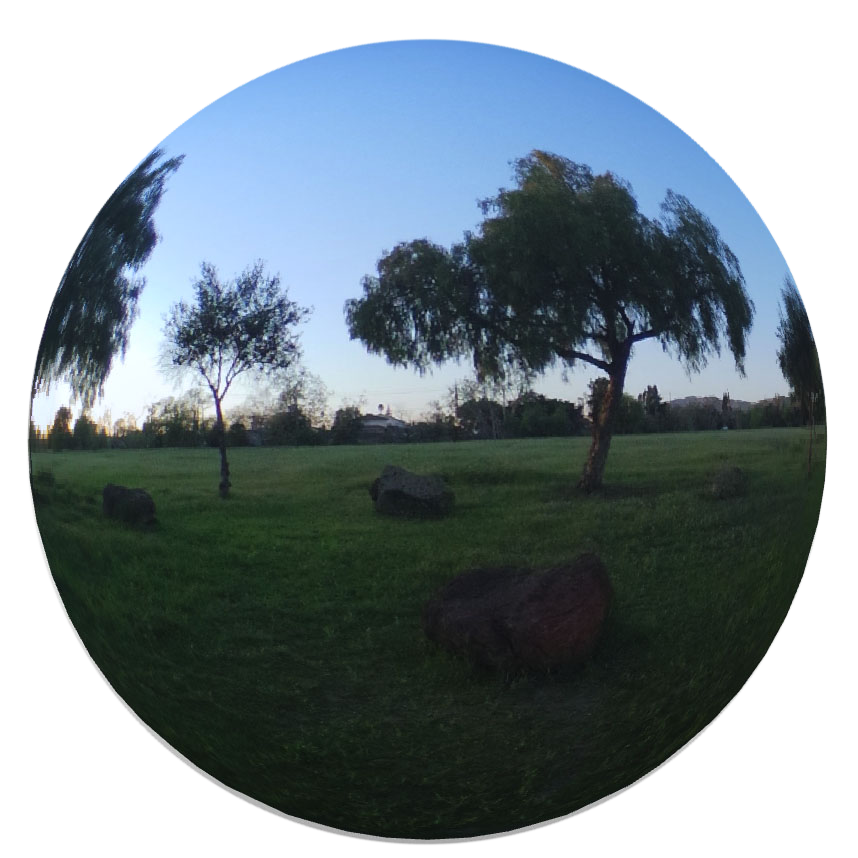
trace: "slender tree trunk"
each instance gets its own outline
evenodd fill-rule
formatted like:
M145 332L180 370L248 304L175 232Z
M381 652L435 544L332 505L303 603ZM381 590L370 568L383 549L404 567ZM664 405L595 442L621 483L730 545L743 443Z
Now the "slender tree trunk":
M226 437L220 400L215 396L216 418L216 431L218 438L221 464L219 490L221 498L226 499L229 493L230 484L226 447Z
M613 372L609 374L609 383L598 414L593 417L592 441L582 476L578 484L580 488L589 493L601 487L605 467L612 438L616 418L622 398L624 383L628 361L626 360Z

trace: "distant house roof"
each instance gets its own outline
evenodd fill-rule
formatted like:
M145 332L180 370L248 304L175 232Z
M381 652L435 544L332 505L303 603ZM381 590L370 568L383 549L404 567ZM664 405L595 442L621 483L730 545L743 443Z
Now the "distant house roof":
M406 422L388 415L379 414L375 415L362 415L360 421L359 443L378 443L397 440L402 440L406 437L408 426Z
M375 428L384 429L389 428L400 429L404 429L408 426L406 422L388 415L364 415L360 418L364 428Z

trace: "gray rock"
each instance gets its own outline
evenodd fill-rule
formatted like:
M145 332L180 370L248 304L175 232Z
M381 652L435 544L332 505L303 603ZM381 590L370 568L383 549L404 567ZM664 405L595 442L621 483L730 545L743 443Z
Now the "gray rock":
M374 480L369 489L376 511L382 514L397 516L434 517L445 515L451 511L455 496L441 477L433 475L419 475L397 466L387 465L383 470L381 476Z
M142 525L150 525L155 523L155 506L152 497L145 490L138 488L131 488L107 483L103 490L103 512L106 517L116 519L129 524Z
M739 468L735 466L723 466L712 479L709 488L710 495L717 499L723 499L743 496L747 490L747 481L745 473Z
M484 666L508 670L525 669L544 671L559 667L580 665L590 656L599 638L612 601L613 590L604 566L595 554L580 555L571 565L533 571L510 568L480 569L463 573L447 584L425 606L422 618L423 629L429 639L442 647Z

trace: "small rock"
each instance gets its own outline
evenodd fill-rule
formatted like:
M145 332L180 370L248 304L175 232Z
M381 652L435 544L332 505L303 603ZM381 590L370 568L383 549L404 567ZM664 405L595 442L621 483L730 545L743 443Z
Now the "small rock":
M155 507L153 499L145 490L138 488L129 488L108 483L103 490L103 509L104 515L130 524L149 525L155 523Z
M387 465L383 470L381 476L375 479L368 490L378 513L397 516L438 517L450 512L453 505L454 495L441 477L432 475L419 475L397 466Z

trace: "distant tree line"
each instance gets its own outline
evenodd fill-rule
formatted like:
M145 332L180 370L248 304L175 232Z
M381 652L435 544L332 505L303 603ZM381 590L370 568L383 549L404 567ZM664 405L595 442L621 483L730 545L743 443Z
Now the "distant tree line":
M587 396L575 403L526 390L505 402L474 383L459 382L455 399L452 387L447 403L434 402L428 413L399 430L389 430L374 440L402 443L583 436L591 433L592 420L601 406L606 380L600 377L589 383ZM61 406L46 433L40 432L31 421L31 447L55 451L179 447L220 447L216 418L204 415L204 397L200 391L191 391L180 397L168 397L151 404L140 428L130 415L115 421L110 429L93 421L86 413L75 419L67 406ZM344 445L364 443L363 421L365 416L357 404L338 408L329 422L325 406L326 390L319 379L304 372L268 403L257 401L225 418L225 442L227 447ZM616 434L637 434L803 426L807 420L801 401L795 396L778 396L743 409L735 408L726 392L717 406L709 399L675 406L663 400L655 384L635 396L624 394L616 415ZM816 403L816 423L824 422L824 403L821 397Z
M420 420L412 423L408 428L407 439L415 442L512 438L555 437L583 435L589 431L589 425L583 415L582 405L528 391L507 402L500 401L477 391L472 391L471 395L461 398L457 404L445 409L440 403L434 403L432 411Z
M31 448L57 451L107 449L111 444L111 439L105 427L97 424L86 414L82 414L72 424L73 416L70 408L63 406L57 410L53 423L46 432L40 432L31 419L29 436Z
M795 427L805 425L805 415L800 400L793 395L787 397L777 396L754 404L744 409L735 408L728 393L724 393L719 404L712 403L712 398L676 405L663 401L654 384L636 397L624 394L618 410L616 432L620 434L707 431L723 429L753 429L769 427ZM587 401L591 416L597 413L606 382L603 377L591 382ZM824 403L820 400L817 421L824 422Z

